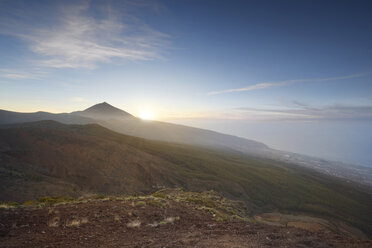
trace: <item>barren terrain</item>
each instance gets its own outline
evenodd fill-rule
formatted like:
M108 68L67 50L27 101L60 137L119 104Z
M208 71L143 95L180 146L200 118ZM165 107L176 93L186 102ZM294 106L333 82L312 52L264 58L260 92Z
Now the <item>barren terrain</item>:
M173 190L140 197L106 197L96 196L76 201L53 204L43 204L26 206L15 208L4 208L0 210L0 247L7 247L172 247L372 247L372 241L364 241L337 234L327 230L316 231L312 232L293 227L283 227L257 223L246 215L248 211L241 203L230 201L217 195L213 192L197 193L184 192L180 190Z

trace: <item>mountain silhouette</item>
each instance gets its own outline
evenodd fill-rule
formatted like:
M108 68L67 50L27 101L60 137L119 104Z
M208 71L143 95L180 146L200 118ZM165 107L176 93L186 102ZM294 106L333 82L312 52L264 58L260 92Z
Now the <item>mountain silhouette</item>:
M11 124L47 120L52 120L67 124L91 124L95 123L120 133L147 139L200 146L216 148L232 149L241 152L253 154L266 154L270 149L264 144L256 141L203 129L190 127L181 125L158 121L144 121L128 113L105 102L103 102L88 108L82 111L77 111L70 113L63 113L57 114L44 112L28 113L20 113L3 110L0 110L0 124Z
M72 112L71 114L77 115L81 116L95 119L104 120L119 118L123 118L134 117L134 116L122 110L111 105L106 102L102 102L102 103L97 104L90 107L82 111L80 111Z

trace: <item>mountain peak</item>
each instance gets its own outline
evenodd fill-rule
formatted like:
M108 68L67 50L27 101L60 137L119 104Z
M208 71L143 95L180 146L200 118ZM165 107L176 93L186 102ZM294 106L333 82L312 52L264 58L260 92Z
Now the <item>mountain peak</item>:
M82 116L97 119L109 119L120 118L133 117L131 114L113 106L106 102L102 102L94 105L82 111L78 111L74 113Z
M107 109L114 109L121 110L111 105L106 102L101 102L103 103L99 103L92 106L84 110L84 111L88 111L94 109L96 110L104 108Z
M83 111L84 112L104 114L114 114L126 116L130 116L132 115L128 113L107 103L108 102L101 102L103 103L99 103L88 108Z

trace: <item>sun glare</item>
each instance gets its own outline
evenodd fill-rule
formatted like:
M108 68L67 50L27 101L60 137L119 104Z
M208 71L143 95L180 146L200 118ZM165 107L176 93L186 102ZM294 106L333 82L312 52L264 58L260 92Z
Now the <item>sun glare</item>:
M141 110L139 116L141 119L146 120L153 120L154 116L153 112L149 110Z

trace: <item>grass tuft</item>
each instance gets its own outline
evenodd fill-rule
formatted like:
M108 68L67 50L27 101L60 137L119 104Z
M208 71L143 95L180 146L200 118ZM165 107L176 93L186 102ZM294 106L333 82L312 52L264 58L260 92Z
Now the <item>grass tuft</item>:
M127 227L132 228L139 228L141 226L141 222L139 220L136 220L132 221L128 223L127 222Z
M135 206L140 207L145 207L147 205L145 201L137 201L135 204Z

